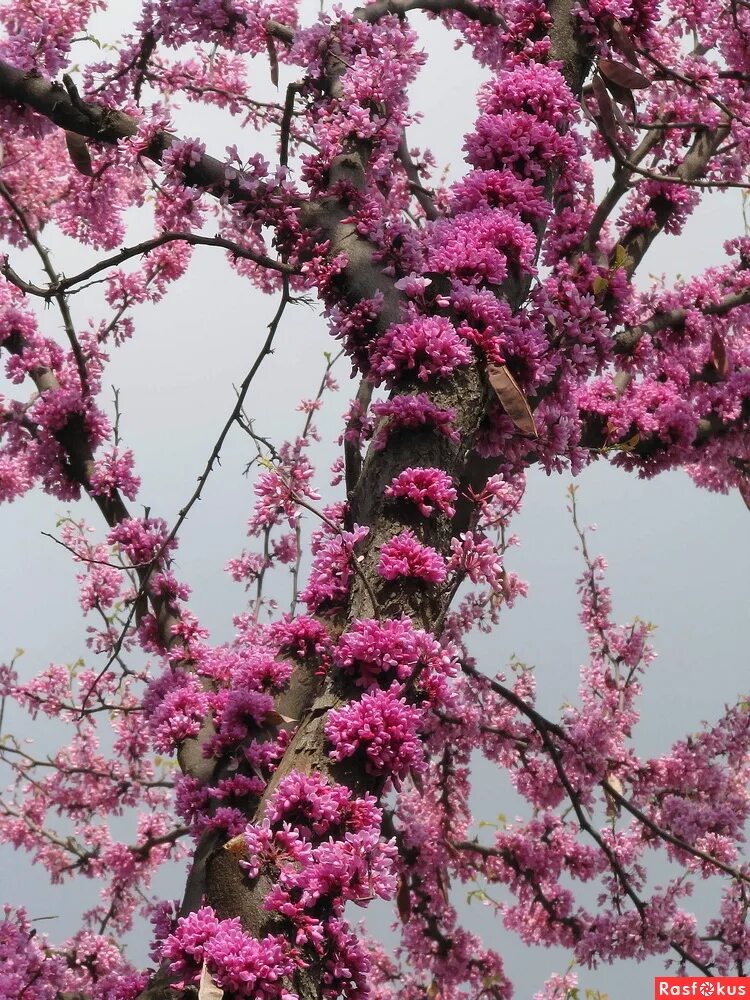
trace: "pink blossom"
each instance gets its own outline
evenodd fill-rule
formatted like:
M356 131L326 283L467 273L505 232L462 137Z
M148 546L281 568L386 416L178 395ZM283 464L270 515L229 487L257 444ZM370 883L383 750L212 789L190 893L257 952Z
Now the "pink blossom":
M300 836L310 840L332 835L339 836L346 830L356 833L366 830L379 830L381 816L374 797L368 794L355 798L352 791L341 785L334 785L321 774L304 775L294 772L279 783L269 804L266 815L271 825L291 824Z
M478 537L472 532L467 532L451 540L452 555L448 562L448 571L458 571L466 574L473 583L486 582L495 590L501 588L503 569L501 557L492 541L486 537Z
M381 546L378 570L381 576L388 581L403 578L418 579L433 584L441 584L447 575L445 561L434 548L421 544L410 529L406 529Z
M371 372L380 380L402 379L412 371L420 381L427 381L433 376L446 377L459 366L470 363L472 357L470 347L462 340L448 320L439 317L427 318L420 317L408 324L392 326L374 345L370 353Z
M146 518L142 520L134 519L124 520L111 529L108 538L111 544L118 545L131 563L135 566L143 566L149 564L158 556L165 558L175 546L175 541L167 542L168 534L166 523L159 519Z
M91 477L92 493L110 497L118 489L127 499L134 500L140 487L140 479L133 471L134 460L132 452L128 450L119 455L117 449L113 449L97 461L95 470Z
M243 930L239 919L218 920L211 907L203 907L197 911L179 919L175 930L164 943L164 956L169 960L173 970L186 976L189 981L196 979L204 963L221 989L230 990L238 997L254 997L260 1000L288 1000L289 995L282 982L295 970L295 963L282 937L269 935L259 940L252 937Z
M410 468L406 469L393 479L390 485L386 488L385 496L393 499L403 498L413 502L425 517L429 517L437 509L448 517L453 517L455 513L454 503L457 497L457 493L450 477L440 469L430 468Z
M408 616L399 619L373 620L355 620L349 632L342 635L334 654L334 660L337 666L356 676L356 685L368 688L376 681L395 679L406 682L420 671L450 673L452 660L450 651L445 649L427 632L414 628Z
M367 773L390 776L398 781L408 774L410 769L418 771L424 767L423 751L418 736L418 730L423 721L423 713L399 696L399 687L394 685L386 691L374 690L364 695L360 700L329 713L326 725L326 734L333 747L331 754L334 760L340 761L359 752L364 754Z
M435 226L431 236L431 243L428 258L430 268L437 272L453 275L469 284L501 285L511 269L533 271L533 263L536 247L536 238L532 228L519 220L517 213L498 209L477 209L460 214Z
M341 530L333 534L321 533L314 539L312 545L314 556L308 584L300 596L311 611L341 603L347 597L352 579L354 575L353 560L357 558L356 547L369 534L369 529L364 526L354 525L352 531Z
M453 441L457 441L459 436L454 426L455 414L452 409L439 407L426 395L420 393L412 395L397 395L386 401L373 404L372 409L373 415L382 421L378 426L372 445L378 450L383 450L392 434L398 430L423 427L434 428L437 432Z

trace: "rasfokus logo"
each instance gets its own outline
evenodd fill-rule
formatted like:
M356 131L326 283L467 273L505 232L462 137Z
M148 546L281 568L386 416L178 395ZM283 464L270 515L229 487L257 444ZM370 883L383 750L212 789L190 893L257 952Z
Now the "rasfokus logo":
M654 1000L661 998L675 998L694 997L699 999L704 997L715 998L745 997L750 1000L750 978L742 977L717 977L707 978L685 977L656 977L654 983Z

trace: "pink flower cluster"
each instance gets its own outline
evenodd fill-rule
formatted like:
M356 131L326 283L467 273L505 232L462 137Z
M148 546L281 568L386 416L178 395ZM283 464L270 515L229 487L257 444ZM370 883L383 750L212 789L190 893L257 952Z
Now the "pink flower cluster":
M173 970L183 976L187 983L197 980L204 965L217 985L234 996L252 998L256 1000L291 1000L295 996L286 989L285 981L294 971L295 965L283 937L271 935L256 939L244 931L238 918L219 920L211 907L203 907L178 920L175 931L164 941L163 954Z
M330 662L332 642L328 632L322 623L309 616L300 615L294 618L289 617L271 625L270 634L273 640L278 643L280 655L295 657L301 661L317 660L323 668Z
M111 529L108 536L109 543L119 548L133 566L146 566L158 557L164 561L175 546L174 541L168 541L168 527L162 519L145 518L122 520Z
M423 630L414 628L410 619L405 616L399 619L371 620L355 620L348 632L342 635L334 652L334 661L337 667L355 676L357 685L369 689L374 683L388 682L394 679L403 682L413 679L418 675L447 675L453 671L453 658L450 650L443 648L435 638Z
M307 586L300 596L311 612L319 612L329 610L343 603L348 595L350 586L354 573L353 561L357 558L356 547L368 536L369 530L366 526L354 525L351 531L326 528L314 534L311 543L313 562Z
M457 498L457 493L450 476L438 468L417 468L409 467L395 477L385 491L385 496L391 499L403 499L414 503L424 517L430 517L436 510L448 517L453 517L455 513L454 504Z
M472 532L467 532L451 540L451 557L448 562L448 570L465 574L474 583L488 583L495 591L501 588L503 571L502 560L496 547L488 537L477 536Z
M432 229L428 257L429 270L452 276L471 285L501 285L512 268L516 274L521 271L534 272L533 263L536 251L536 238L532 228L520 220L516 210L478 208L461 212L453 219L442 222Z
M265 901L266 908L280 914L291 928L287 954L296 966L305 967L304 948L311 952L323 967L324 997L355 997L363 987L368 964L360 944L343 921L343 911L347 901L365 905L377 896L391 898L396 888L394 873L395 845L380 837L381 814L371 794L356 798L348 788L333 784L320 774L303 775L293 771L280 782L269 801L264 822L247 826L244 835L246 858L240 863L251 881L266 871L274 871L275 883Z
M402 380L413 373L419 380L425 382L434 377L444 378L449 375L459 366L469 364L472 358L470 346L459 336L450 321L441 317L419 317L407 324L393 325L373 346L370 353L370 369L372 380L383 381Z
M421 544L410 529L406 529L381 546L378 570L381 576L387 580L406 579L417 580L436 585L442 583L446 576L446 567L445 560L433 547Z
M391 779L398 783L412 771L420 772L425 767L424 752L419 737L419 730L424 720L423 710L409 704L400 696L401 685L395 684L386 690L371 690L359 700L329 713L326 724L326 734L332 745L331 755L334 760L341 761L358 754L362 755L367 773Z

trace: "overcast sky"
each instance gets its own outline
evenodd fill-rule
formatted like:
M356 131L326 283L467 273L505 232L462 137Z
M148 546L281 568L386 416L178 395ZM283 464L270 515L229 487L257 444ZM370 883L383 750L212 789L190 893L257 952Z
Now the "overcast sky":
M657 754L746 690L750 548L750 514L737 494L720 496L697 490L684 474L671 473L647 483L600 462L578 477L581 518L599 524L590 549L605 552L619 619L638 615L659 625L654 639L659 654L646 679L638 741L643 754ZM158 307L138 310L136 337L114 353L105 381L119 387L123 414L120 433L134 451L143 481L140 501L171 522L190 494L233 401L233 392L256 355L276 305L233 274L219 251L196 249L192 271ZM537 668L541 709L555 715L563 702L575 699L585 642L579 625L575 581L582 567L565 501L570 475L548 477L531 472L524 508L514 526L523 543L509 555L508 565L530 582L530 596L506 616L499 631L475 645L481 667L490 673L502 668L513 654ZM74 566L66 553L43 535L67 509L58 501L36 493L0 512L3 547L0 577L3 600L0 658L24 647L23 667L30 675L52 662L71 662L85 654L84 625L77 610ZM200 504L193 510L179 537L178 572L194 589L191 605L217 642L232 636L231 615L242 609L243 593L221 569L245 545L245 524L252 502L251 484L243 475L250 442L238 431L232 434ZM250 392L247 406L260 432L280 441L300 430L297 400L314 392L330 345L322 319L301 305L286 312L276 348ZM483 75L440 27L418 18L432 61L414 86L414 102L425 118L409 142L429 145L454 175L461 170L462 131L471 123L475 91ZM739 193L712 196L691 219L682 238L661 237L645 262L644 272L690 275L723 258L721 242L743 230ZM55 940L74 930L77 913L91 903L85 891L49 890L42 872L27 870L24 857L0 852L2 895L37 916L58 916L44 927ZM550 971L564 971L565 957L528 951L476 906L467 909L468 919L505 958L522 998L531 995ZM245 155L259 147L252 133L240 134L219 115L188 107L175 119L183 134L202 137L215 156L235 141ZM656 966L606 969L584 974L584 984L606 990L614 1000L648 997ZM350 387L346 362L337 371L343 390L329 400L318 423L325 441L317 451L323 484ZM514 814L515 800L504 777L479 768L476 799L483 815ZM97 17L98 36L111 40L137 9L133 0L118 0L116 12ZM93 257L49 233L58 266L70 274ZM100 304L97 290L73 300L75 321L80 325ZM35 261L14 251L11 262L30 277L38 277ZM267 65L257 62L257 97L269 94ZM101 529L94 506L84 501L72 511ZM57 746L55 726L47 726L39 744L46 752ZM180 878L160 885L167 897L181 894ZM55 332L56 317L51 311L42 320L46 332ZM135 219L128 243L143 235L141 219Z

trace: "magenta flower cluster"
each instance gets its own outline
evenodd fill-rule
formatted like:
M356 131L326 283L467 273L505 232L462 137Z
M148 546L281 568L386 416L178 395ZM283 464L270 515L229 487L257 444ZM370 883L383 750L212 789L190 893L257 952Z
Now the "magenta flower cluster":
M411 323L392 326L373 346L370 353L370 369L373 379L379 381L399 381L412 374L419 380L425 382L434 377L444 378L449 375L459 366L469 364L472 358L470 347L458 334L453 326L447 319L440 317L417 317Z
M386 489L385 496L392 499L404 499L414 503L421 514L425 517L430 517L436 510L450 518L455 514L455 504L457 493L450 476L441 470L433 468L413 468L409 467L397 475Z
M363 989L369 965L360 945L342 917L347 901L364 905L377 896L389 898L395 890L395 845L380 836L381 813L373 796L355 797L349 789L332 783L320 774L290 773L280 782L270 799L263 823L248 825L244 832L245 859L240 864L251 882L267 871L275 872L275 883L265 902L266 908L281 915L289 929L281 952L281 937L265 938L275 962L271 974L264 968L261 974L255 971L255 957L248 952L244 963L251 976L256 976L254 988L270 990L276 985L275 974L290 976L292 969L306 967L302 949L309 949L324 969L325 997L356 996ZM184 961L196 961L179 940L172 956L176 971ZM208 956L220 985L224 980L221 951L217 959L213 950ZM211 924L212 933L223 933L222 926L233 922L217 922L209 910L205 919ZM195 945L206 955L202 935L197 936ZM287 996L282 993L257 993L261 996Z
M398 783L413 770L418 772L425 767L423 748L418 734L424 719L423 711L409 704L400 694L401 686L395 684L386 690L372 689L359 700L329 713L326 725L326 734L332 746L331 755L338 762L358 754L363 757L366 771L371 774L390 778Z
M234 996L266 1000L290 1000L293 996L285 986L285 980L293 973L295 967L283 937L270 935L257 940L243 930L239 918L219 921L211 907L203 907L177 921L176 930L164 941L163 954L173 970L181 975L188 984L196 980L205 966L217 985Z
M92 53L105 0L0 0L0 235L10 254L0 262L0 340L9 395L0 398L0 503L41 488L63 509L86 493L107 521L99 532L71 513L57 532L74 561L92 664L51 664L29 680L23 663L0 664L0 702L71 729L68 745L44 752L3 734L0 759L14 781L0 808L0 840L30 854L55 883L85 876L102 886L78 933L52 945L24 911L6 910L0 924L0 998L134 1000L150 985L115 945L141 919L154 925L151 958L177 989L215 988L227 998L358 1000L510 1000L502 959L462 926L454 904L463 883L485 885L487 910L528 945L565 947L580 967L666 954L710 974L746 970L750 961L744 843L750 811L750 714L742 702L651 759L634 750L643 678L654 657L646 623L614 624L603 559L586 556L578 591L588 650L578 697L551 723L539 713L534 672L520 664L490 679L476 667L468 634L489 631L527 589L511 568L511 519L521 506L527 468L577 472L597 457L647 476L678 466L709 490L739 489L750 506L750 237L728 241L725 263L676 281L633 282L652 237L681 235L707 188L747 186L750 13L745 4L646 0L575 0L570 27L591 70L585 87L545 0L334 7L303 25L296 0L147 0L122 44ZM248 598L219 642L186 605L191 589L180 577L171 522L129 510L142 486L108 392L110 355L135 336L140 307L159 303L200 254L225 254L238 279L282 296L278 333L296 304L315 296L363 387L347 410L334 477L348 492L321 509L314 459L337 371L329 354L318 392L299 403L300 434L280 444L250 404L233 415L250 442L248 546L226 565ZM420 6L472 53L485 72L459 178L447 187L429 150L413 148L412 86L427 56L415 31ZM198 852L228 843L267 928L256 937L188 892L189 907L152 897L155 876ZM245 134L267 131L274 160L230 145L221 161L169 119L195 101ZM527 816L475 830L469 769L478 753L506 774ZM85 321L47 247L47 233L113 255L72 280L71 292L101 285L103 314ZM348 923L351 907L396 898L402 930L395 958ZM703 928L684 902L699 881L722 878L720 900ZM577 994L573 970L550 977L538 1000ZM133 211L157 236L139 249L123 249ZM45 288L19 277L23 247L43 261ZM93 127L70 87L52 83L67 69L97 110ZM596 204L595 161L615 168L615 186ZM647 862L660 847L671 867L655 890ZM254 56L283 96L260 100ZM85 136L57 128L71 112L86 119ZM216 345L203 336L199 362L208 369ZM166 414L162 451L175 455ZM124 122L127 139L100 142Z
M446 561L433 547L420 543L411 529L406 529L381 546L378 570L384 579L391 581L403 578L421 581L430 584L440 584L446 579Z

